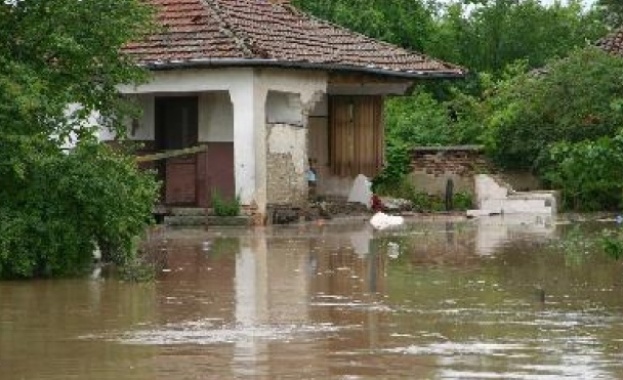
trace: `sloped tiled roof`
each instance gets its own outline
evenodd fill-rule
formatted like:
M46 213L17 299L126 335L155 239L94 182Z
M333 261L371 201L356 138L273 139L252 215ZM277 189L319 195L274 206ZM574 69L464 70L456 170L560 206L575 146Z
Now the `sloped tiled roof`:
M153 69L164 68L207 66L259 65L353 71L405 77L455 77L464 75L463 69L393 45L375 40L303 13L284 1L279 2L267 0L144 0L157 7L158 21L165 29L141 41L129 44L124 48L124 52L131 55L141 64Z
M616 30L603 38L602 38L595 43L595 45L610 53L621 56L623 56L623 28Z

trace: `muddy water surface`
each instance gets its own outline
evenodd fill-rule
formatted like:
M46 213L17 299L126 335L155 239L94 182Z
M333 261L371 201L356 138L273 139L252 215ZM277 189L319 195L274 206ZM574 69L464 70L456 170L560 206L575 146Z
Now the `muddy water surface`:
M555 243L575 228L540 219L517 222L492 218L487 221L415 221L403 229L375 233L364 223L312 225L254 230L219 229L166 231L166 267L155 283L138 285L98 279L0 283L0 379L392 379L396 378L431 379L623 379L623 266L587 249L577 251ZM596 227L582 226L583 234ZM595 228L614 227L606 223Z

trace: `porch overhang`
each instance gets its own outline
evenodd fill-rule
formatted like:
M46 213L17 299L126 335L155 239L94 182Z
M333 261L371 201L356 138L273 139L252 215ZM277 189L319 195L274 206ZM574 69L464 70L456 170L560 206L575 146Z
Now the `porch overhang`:
M259 59L255 58L251 59L231 58L203 58L199 59L180 60L162 61L156 61L138 64L140 66L155 71L223 67L266 67L300 69L350 73L355 73L370 74L388 77L410 79L460 79L465 77L467 73L465 70L413 70L403 71L393 70L387 67L380 67L375 65L361 66L349 65L337 63L325 62L316 63L312 62L296 61L285 61L273 59Z

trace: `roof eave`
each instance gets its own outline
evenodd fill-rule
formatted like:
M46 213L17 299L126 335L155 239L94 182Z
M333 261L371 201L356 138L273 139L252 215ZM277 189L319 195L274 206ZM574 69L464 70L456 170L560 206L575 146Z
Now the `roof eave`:
M452 70L436 70L432 71L424 70L399 71L373 66L361 66L331 63L318 63L294 61L283 61L270 59L226 58L221 58L217 59L197 59L181 61L164 61L141 63L139 65L153 71L197 68L214 67L256 67L260 66L317 70L338 71L366 73L385 76L398 77L408 79L458 79L466 77L466 72L460 69Z

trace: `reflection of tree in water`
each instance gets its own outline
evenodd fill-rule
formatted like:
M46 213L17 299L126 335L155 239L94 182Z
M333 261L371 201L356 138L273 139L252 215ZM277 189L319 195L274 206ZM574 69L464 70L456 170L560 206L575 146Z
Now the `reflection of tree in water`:
M543 287L551 297L560 296L567 294L574 293L587 299L593 299L592 293L597 289L609 289L623 284L623 267L604 255L595 239L599 237L593 225L560 226L559 238L550 240L540 240L526 238L510 241L499 249L497 253L490 263L498 271L503 274L509 285L521 286L538 284Z
M218 237L211 240L210 251L212 256L213 255L216 257L232 255L236 255L240 250L240 238L234 237Z

